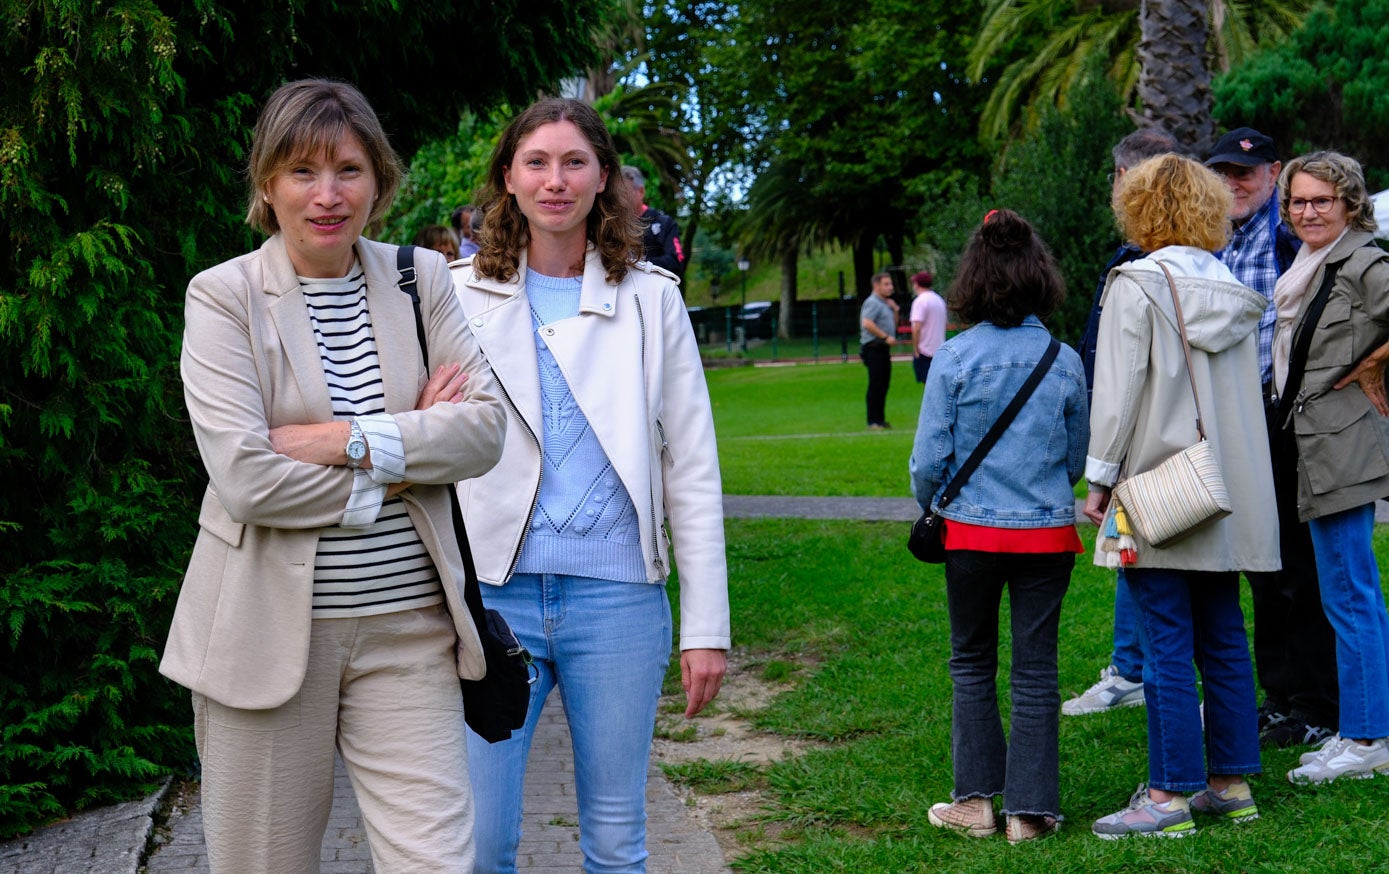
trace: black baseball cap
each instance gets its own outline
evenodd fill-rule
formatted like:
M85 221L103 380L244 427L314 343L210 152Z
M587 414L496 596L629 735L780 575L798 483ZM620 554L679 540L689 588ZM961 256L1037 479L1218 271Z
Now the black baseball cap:
M1249 167L1279 161L1271 138L1249 127L1241 127L1231 130L1219 139L1204 163L1209 167L1219 164L1226 163Z

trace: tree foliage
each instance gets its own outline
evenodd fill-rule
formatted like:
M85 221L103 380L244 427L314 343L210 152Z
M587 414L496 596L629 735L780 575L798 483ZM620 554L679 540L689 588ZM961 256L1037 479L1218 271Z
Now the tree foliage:
M1121 111L1119 92L1103 77L1095 76L1073 94L1067 111L1045 107L1036 127L1001 155L993 175L993 206L1009 207L1028 219L1050 247L1067 286L1065 305L1048 320L1048 326L1060 337L1075 344L1083 332L1099 273L1121 240L1109 204L1111 186L1106 175L1113 170L1112 147L1134 128Z
M177 371L183 289L193 272L249 248L255 242L241 223L246 197L241 174L255 112L266 95L285 79L320 74L355 81L373 101L402 152L457 125L461 109L526 97L589 60L584 23L605 1L402 4L389 0L283 0L230 3L211 0L3 0L0 40L7 68L0 89L0 286L0 527L3 534L0 599L0 837L64 810L112 799L191 759L186 694L157 677L157 659L195 526L202 473L184 417Z
M1320 148L1334 148L1360 159L1375 189L1389 184L1389 19L1389 0L1339 0L1334 6L1319 6L1286 42L1260 51L1244 66L1214 81L1215 115L1226 129L1248 124L1272 136L1287 156Z
M806 191L799 222L854 250L855 290L866 295L877 241L883 240L892 263L900 265L918 205L913 192L932 188L960 173L981 175L986 165L975 135L980 95L953 65L964 56L979 7L973 3L919 2L879 0L863 3L795 0L742 5L735 33L735 64L757 113L748 117L758 136L755 154L761 168L778 165L784 178L797 175ZM748 202L750 212L761 208L757 201Z

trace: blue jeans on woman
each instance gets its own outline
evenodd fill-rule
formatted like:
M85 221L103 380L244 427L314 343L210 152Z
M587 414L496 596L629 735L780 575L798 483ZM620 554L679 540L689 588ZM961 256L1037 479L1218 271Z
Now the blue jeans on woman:
M1376 739L1389 736L1389 620L1371 540L1374 521L1373 503L1308 521L1314 545L1323 608L1336 634L1336 657L1340 688L1340 735L1345 738Z
M953 799L988 798L1004 794L1004 815L1043 815L1061 818L1059 794L1059 706L1057 647L1061 603L1068 588L1075 557L1072 553L1022 554L948 550L945 566L952 651L949 667L953 686L952 751L954 774ZM1006 585L1010 602L1012 643L1010 731L1005 739L997 697L999 606Z
M1140 612L1125 581L1125 570L1121 567L1117 572L1114 617L1114 646L1111 661L1121 677L1131 682L1141 682L1143 673L1143 662Z
M1147 703L1149 752L1149 786L1163 791L1188 793L1206 788L1209 775L1251 774L1261 772L1253 670L1239 597L1238 574L1127 567L1124 575L1140 611L1143 625L1145 698ZM1204 692L1204 737L1196 673L1199 668Z
M658 700L671 649L671 613L664 586L559 575L517 574L504 587L484 587L485 606L500 611L534 658L540 677L533 686L526 725L508 740L491 745L469 731L469 769L475 795L476 874L513 874L521 835L523 787L526 763L543 702L557 685L572 735L581 847L586 874L640 874L645 871L645 787Z

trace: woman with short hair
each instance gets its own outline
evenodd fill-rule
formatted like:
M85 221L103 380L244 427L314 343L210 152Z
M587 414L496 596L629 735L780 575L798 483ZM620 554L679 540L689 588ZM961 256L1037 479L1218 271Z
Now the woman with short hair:
M435 366L422 356L411 298L398 287L397 247L367 240L362 230L388 210L403 172L372 108L357 89L343 82L311 79L284 84L265 103L251 141L247 223L270 235L261 248L201 272L189 282L181 372L191 424L210 482L201 506L198 537L181 589L160 671L191 690L201 771L202 818L212 872L316 872L333 797L335 752L340 754L361 808L375 867L380 872L462 872L472 868L472 818L460 678L478 679L487 670L479 639L462 598L463 561L455 538L448 490L454 481L489 470L501 453L505 417L488 367L466 327L442 258L428 250L415 252L419 309Z
M1151 469L1197 441L1196 408L1178 321L1185 325L1206 434L1218 458L1235 510L1160 548L1133 532L1136 548L1125 556L1125 580L1141 614L1149 743L1149 776L1125 809L1095 821L1091 831L1107 840L1136 834L1177 838L1195 832L1191 809L1241 822L1259 815L1244 775L1260 771L1253 672L1239 598L1240 571L1273 571L1280 567L1278 527L1257 362L1256 327L1268 301L1244 285L1213 255L1228 238L1231 194L1219 176L1193 160L1170 154L1149 159L1130 169L1115 188L1112 206L1125 238L1144 250L1147 256L1111 270L1101 302L1086 478L1091 485L1084 512L1100 526L1118 509L1110 490L1122 478ZM1163 266L1172 273L1179 310ZM1199 665L1205 710L1196 684ZM1105 553L1097 548L1096 564L1106 563Z
M1275 287L1274 381L1279 398L1278 421L1293 431L1298 461L1298 512L1311 530L1323 607L1335 632L1340 711L1339 732L1316 751L1305 755L1287 777L1294 783L1324 783L1344 776L1365 777L1389 771L1389 621L1372 544L1375 501L1389 493L1389 420L1379 413L1362 385L1335 386L1352 366L1389 339L1389 256L1373 242L1377 224L1360 164L1345 155L1327 151L1301 156L1286 164L1280 183L1280 206L1304 246ZM1382 382L1382 367L1368 369Z

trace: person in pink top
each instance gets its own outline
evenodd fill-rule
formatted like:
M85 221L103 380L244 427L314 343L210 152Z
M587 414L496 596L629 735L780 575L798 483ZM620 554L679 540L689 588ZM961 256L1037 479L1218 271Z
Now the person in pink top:
M947 308L943 298L932 290L933 275L928 271L922 271L913 275L912 280L915 295L910 311L913 351L913 366L916 382L924 384L936 351L944 341L947 321Z

